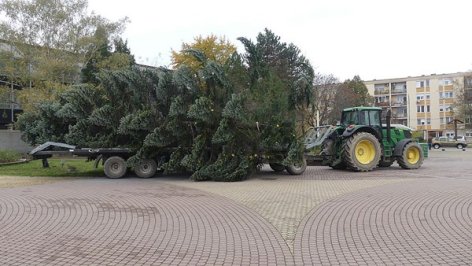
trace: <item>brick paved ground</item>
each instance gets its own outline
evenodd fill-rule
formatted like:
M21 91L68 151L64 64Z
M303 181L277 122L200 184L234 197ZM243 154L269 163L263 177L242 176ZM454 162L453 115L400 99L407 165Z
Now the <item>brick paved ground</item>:
M303 176L276 175L267 170L247 181L238 183L190 182L184 177L164 177L146 180L131 178L119 180L98 179L86 179L12 188L0 188L0 260L3 265L58 265L185 264L195 265L234 264L240 265L257 264L301 265L306 264L454 264L461 265L472 264L472 192L472 151L461 152L453 149L444 152L434 151L422 169L415 171L405 171L396 167L365 173L342 172L322 167L311 167Z

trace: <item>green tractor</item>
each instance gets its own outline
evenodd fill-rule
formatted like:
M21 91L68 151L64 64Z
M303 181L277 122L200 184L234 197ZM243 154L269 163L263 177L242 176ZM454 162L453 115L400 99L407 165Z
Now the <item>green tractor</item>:
M308 165L327 165L335 169L348 169L356 171L370 171L377 167L390 167L396 160L403 169L415 169L420 168L428 152L427 147L419 144L416 140L412 139L411 129L402 125L391 125L390 120L390 110L387 111L385 125L381 122L382 113L382 109L377 107L354 107L343 110L340 124L336 126L331 126L319 128L310 132L306 138L305 153L305 157Z

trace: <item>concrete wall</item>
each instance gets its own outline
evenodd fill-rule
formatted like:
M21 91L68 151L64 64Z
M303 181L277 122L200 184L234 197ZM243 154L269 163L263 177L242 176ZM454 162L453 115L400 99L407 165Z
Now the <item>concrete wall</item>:
M26 153L32 150L33 148L23 141L21 139L21 132L17 130L0 130L0 149L12 150L17 151L22 153Z

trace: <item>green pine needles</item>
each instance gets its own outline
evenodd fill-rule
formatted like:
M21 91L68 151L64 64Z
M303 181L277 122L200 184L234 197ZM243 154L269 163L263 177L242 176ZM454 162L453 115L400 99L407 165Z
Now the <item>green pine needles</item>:
M164 68L145 70L134 68L101 72L97 77L98 85L83 84L74 86L62 94L59 100L40 104L36 113L24 113L20 118L18 124L28 142L35 144L50 140L66 142L84 147L128 147L136 152L127 162L131 166L138 164L140 160L153 158L166 173L191 172L193 180L235 181L244 180L264 161L287 165L302 159L302 127L305 122L300 114L311 107L314 72L310 64L294 45L281 42L279 37L267 29L258 35L256 42L240 37L246 52L242 54L235 53L224 65L210 60L201 52L194 50L188 51L201 62L201 67L196 70L184 65L172 70Z

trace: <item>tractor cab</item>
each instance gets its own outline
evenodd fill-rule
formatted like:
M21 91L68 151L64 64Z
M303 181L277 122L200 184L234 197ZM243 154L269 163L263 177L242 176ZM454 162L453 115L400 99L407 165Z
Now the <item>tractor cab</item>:
M341 126L345 128L349 132L360 127L366 127L371 129L375 131L374 135L381 140L382 136L382 130L381 115L382 109L377 107L355 107L351 108L343 109L341 120Z
M352 108L348 108L343 110L341 120L341 124L346 127L350 125L358 125L381 126L381 108L371 107L356 107Z

